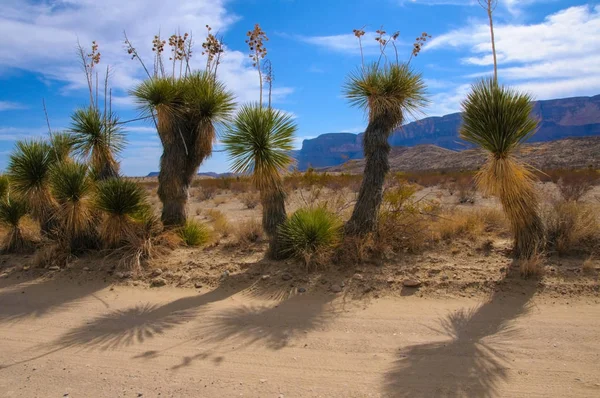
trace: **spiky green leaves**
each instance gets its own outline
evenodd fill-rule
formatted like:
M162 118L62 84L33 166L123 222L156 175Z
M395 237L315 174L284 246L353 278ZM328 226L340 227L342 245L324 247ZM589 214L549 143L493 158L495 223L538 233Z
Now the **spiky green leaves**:
M27 214L28 210L26 202L17 198L6 197L6 198L0 200L0 224L7 226L9 230L2 242L2 251L10 253L17 253L29 251L32 247L31 242L24 237L21 230L20 225L21 220Z
M52 171L50 175L50 183L51 191L55 199L60 203L64 203L68 202L75 203L90 196L93 190L94 184L89 174L89 166L80 163L70 162L57 165Z
M28 210L26 202L17 198L10 198L8 197L0 200L0 224L4 225L8 227L19 227L20 222L22 218L26 215Z
M7 175L0 175L0 200L3 200L7 198L9 193L10 187L10 181Z
M284 254L305 260L308 265L315 254L324 253L331 250L340 241L342 224L340 220L333 214L323 207L318 207L314 208L302 208L298 210L280 227L281 249Z
M428 103L426 96L426 86L421 74L413 72L407 64L387 64L383 66L374 63L357 71L349 76L343 89L345 95L352 105L362 109L369 114L369 120L372 121L381 118L392 128L402 125L406 115L417 115Z
M103 181L98 184L95 202L96 208L110 215L132 217L143 209L145 202L145 195L142 188L133 181L120 178L114 178Z
M49 144L43 141L37 140L26 141L17 141L15 149L9 159L8 171L12 186L19 195L28 196L35 191L42 189L46 186L49 178L51 168L55 163L55 158L51 156L51 148Z
M124 133L118 123L118 117L113 114L104 114L94 107L89 107L76 110L71 118L72 120L70 131L72 139L73 151L83 159L90 162L93 168L97 170L101 179L118 176L118 164L115 157L122 151L126 143Z
M73 149L73 138L70 133L58 132L54 132L50 134L50 138L51 156L54 157L56 162L64 162L69 160Z
M280 177L280 173L290 165L292 160L289 153L293 148L293 140L297 127L291 116L275 109L263 107L256 103L242 106L232 124L228 126L228 130L222 138L222 142L229 154L232 170L236 173L253 173L254 182L260 191L272 189Z
M217 80L212 73L205 71L193 73L180 79L164 78L157 77L145 80L130 93L135 97L141 111L148 116L156 115L158 119L159 135L179 135L178 128L182 122L193 130L198 130L207 122L212 124L221 123L229 119L235 107L233 94L227 90L223 83ZM181 134L187 134L185 127Z
M96 208L104 213L104 216L100 228L100 234L106 247L117 247L122 244L135 233L134 226L136 216L143 212L146 206L145 195L142 188L133 181L120 178L112 178L98 183L97 192L94 202Z
M188 246L200 246L205 244L209 241L210 237L210 232L208 228L205 224L200 223L193 220L189 220L178 230L178 234L181 238L183 242Z
M538 122L532 116L533 104L530 96L508 87L497 84L493 79L489 78L474 84L470 93L462 104L463 114L463 124L460 131L460 135L464 140L482 147L498 158L506 158L520 144L529 138L537 130Z

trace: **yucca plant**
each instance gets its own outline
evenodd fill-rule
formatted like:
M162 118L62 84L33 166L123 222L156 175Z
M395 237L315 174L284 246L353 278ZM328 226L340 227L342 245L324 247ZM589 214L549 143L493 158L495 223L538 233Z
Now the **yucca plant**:
M51 147L47 142L39 140L17 141L15 151L9 156L8 173L11 183L11 187L15 193L24 199L34 219L40 223L40 228L43 235L52 235L55 228L54 212L56 208L56 203L50 192L49 183L50 172L57 159L52 156Z
M188 220L183 226L179 228L178 233L184 244L188 246L200 246L205 244L209 241L210 237L210 232L208 228L205 224L200 223L193 220Z
M97 239L94 235L97 218L92 203L92 198L94 191L94 182L90 176L88 165L72 162L63 162L54 167L50 176L50 183L51 191L58 204L55 215L60 226L60 231L70 249L74 251L93 247Z
M144 114L155 118L158 132L163 148L160 164L158 195L163 205L161 220L165 226L183 226L187 220L186 208L189 187L202 162L212 154L212 146L216 137L216 129L219 124L228 120L235 106L233 96L215 76L208 71L191 73L178 78L168 77L156 77L149 78L136 87L132 92Z
M7 198L9 193L10 183L8 176L4 175L0 175L0 200L3 200Z
M286 220L285 199L282 176L292 162L290 152L293 148L293 140L297 127L290 115L274 109L264 107L258 103L241 106L233 122L228 127L226 134L222 137L222 141L229 154L232 171L236 173L252 173L252 181L260 193L263 210L262 221L264 229L271 239L270 248L270 254L274 257L279 256L278 241L278 227Z
M147 206L143 189L133 181L120 178L112 178L98 183L94 202L95 208L103 213L103 215L100 225L100 236L105 246L109 248L115 248L121 246L135 230L136 218L139 218L140 212Z
M126 142L123 130L120 128L118 117L114 114L105 114L95 107L91 106L86 108L76 110L72 116L71 126L69 131L72 138L72 145L73 151L94 168L100 180L111 178L118 177L119 173L119 164L116 159L118 155L123 149Z
M316 256L324 256L331 253L333 249L340 241L342 228L342 224L338 217L323 207L316 207L314 208L302 208L298 210L280 227L281 241L281 249L286 254L304 260L306 265L309 266Z
M346 232L351 235L362 235L376 230L377 216L381 204L385 177L389 170L389 158L390 147L388 140L391 133L405 122L406 116L417 113L427 104L424 81L421 75L412 71L408 64L396 63L387 63L383 66L376 63L364 67L350 76L344 87L344 92L351 104L364 110L368 115L368 125L363 137L363 143L365 162L364 176L360 189L358 198L351 217L346 226Z
M2 250L8 253L19 253L29 251L31 248L31 244L24 236L21 227L21 221L27 213L27 205L25 201L7 196L0 200L0 223L10 229L4 239Z
M51 156L55 157L55 161L58 163L66 162L71 160L71 155L73 150L74 142L72 135L68 133L62 132L54 132L50 134L50 138Z
M539 203L534 184L535 178L531 168L515 158L515 150L537 131L538 121L532 117L533 106L532 98L528 95L498 84L495 79L489 78L476 83L462 105L463 113L463 124L460 131L461 138L488 151L488 159L479 171L476 178L478 186L484 193L498 197L511 224L514 235L514 253L517 257L529 259L538 254L543 245L544 228L539 212Z

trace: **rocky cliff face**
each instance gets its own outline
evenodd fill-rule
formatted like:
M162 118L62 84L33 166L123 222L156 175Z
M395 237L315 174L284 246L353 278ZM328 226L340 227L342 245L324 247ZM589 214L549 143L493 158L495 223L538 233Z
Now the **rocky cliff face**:
M552 141L568 137L586 137L600 135L600 95L592 97L579 97L542 101L535 103L534 114L540 121L540 127L537 133L531 138L530 142L543 142ZM390 144L395 147L403 146L408 147L426 144L431 144L443 148L454 150L468 149L470 145L458 138L461 121L460 112L440 117L430 117L406 125L390 136ZM302 149L296 152L299 170L304 170L310 166L317 168L339 165L349 160L362 158L362 134L331 133L322 135L314 139L304 141Z

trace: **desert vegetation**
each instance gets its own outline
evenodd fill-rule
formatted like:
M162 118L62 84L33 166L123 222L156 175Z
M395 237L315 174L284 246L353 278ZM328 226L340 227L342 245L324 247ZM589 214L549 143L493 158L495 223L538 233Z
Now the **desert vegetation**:
M427 106L425 80L410 65L430 36L425 32L416 39L408 61L400 61L396 46L400 34L377 30L378 58L373 64L364 62L349 76L343 90L348 102L364 111L368 124L364 137L365 168L363 174L329 173L310 168L304 172L296 170L290 153L298 127L292 116L272 106L273 65L267 57L267 35L258 24L246 35L250 59L256 71L260 89L257 101L240 105L217 76L224 45L209 26L202 47L207 62L203 70L191 70L192 43L190 34L175 34L164 40L157 34L152 41L153 67L149 70L133 44L125 35L126 52L144 69L147 77L130 92L142 112L141 119L155 126L163 148L158 178L137 179L120 176L119 157L126 143L127 121L121 121L111 108L108 67L102 87L98 87L99 44L93 42L90 54L79 47L90 96L88 106L73 111L70 128L64 132L49 131L47 138L17 142L5 175L0 177L0 221L4 229L3 252L20 253L38 250L41 267L62 259L61 267L75 256L97 255L112 260L129 271L144 272L155 260L176 249L242 253L258 252L275 261L297 263L305 272L366 263L379 264L429 252L449 251L452 256L460 252L459 243L479 253L488 253L497 245L510 245L509 255L521 261L523 276L539 273L545 258L556 256L584 256L588 264L598 254L600 225L595 197L600 178L597 170L535 170L514 157L516 149L536 131L537 121L531 118L532 97L500 84L497 76L476 82L463 103L464 119L460 137L487 151L489 160L478 170L418 172L390 172L388 139L391 132ZM197 176L198 167L211 155L218 131L231 165L231 177L203 178ZM493 43L492 1L483 4L488 12ZM362 50L365 31L357 28L354 33ZM170 48L169 60L162 54Z

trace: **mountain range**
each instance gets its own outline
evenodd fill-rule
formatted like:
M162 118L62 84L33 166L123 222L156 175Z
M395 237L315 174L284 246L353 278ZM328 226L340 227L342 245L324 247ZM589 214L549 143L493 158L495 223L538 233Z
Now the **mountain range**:
M537 101L534 106L533 115L540 121L538 131L530 138L529 142L546 142L558 140L570 137L587 137L600 135L600 95L590 97L576 97L541 101ZM460 112L440 117L429 117L404 125L391 135L389 141L392 147L413 147L421 145L433 145L440 148L453 151L469 149L473 146L459 138L459 129L462 121ZM305 170L310 167L321 168L341 165L349 160L362 159L362 134L340 133L329 133L304 141L300 150L294 151L294 156L297 160L297 166L299 170Z

